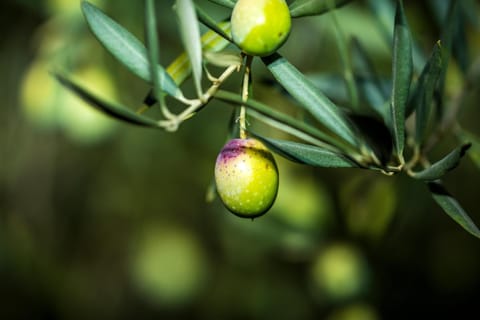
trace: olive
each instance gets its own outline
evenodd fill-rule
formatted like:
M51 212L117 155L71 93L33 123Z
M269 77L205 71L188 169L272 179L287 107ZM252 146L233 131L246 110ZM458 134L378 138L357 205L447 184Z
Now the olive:
M255 56L266 56L271 54L281 47L288 37L291 27L291 18L288 6L284 0L238 0L233 10L231 20L231 26L233 41L240 49L247 54Z
M222 201L228 210L241 217L254 218L264 214L270 209L274 202L277 194L279 181L278 170L273 156L263 143L256 139L250 138L245 139L232 139L222 149L217 158L215 168L215 181L217 191Z

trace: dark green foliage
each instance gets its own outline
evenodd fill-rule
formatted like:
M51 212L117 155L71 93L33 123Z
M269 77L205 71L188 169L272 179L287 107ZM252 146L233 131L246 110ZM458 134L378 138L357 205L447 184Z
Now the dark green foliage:
M413 70L411 35L406 19L403 7L403 2L400 0L397 3L397 10L395 18L395 25L393 43L393 60L392 67L393 80L392 95L390 104L391 108L390 117L385 121L391 125L391 131L394 139L397 155L401 163L403 160L403 154L405 142L405 111L408 99Z
M415 143L419 146L423 144L427 136L427 132L431 124L434 99L435 93L438 93L437 86L442 70L442 51L441 44L437 43L418 80L409 104L410 110L407 109L406 114L408 115L415 110L416 112L416 120Z
M274 139L262 137L258 135L254 135L267 145L271 150L281 155L290 160L303 164L320 167L336 168L345 167L345 168L352 167L360 167L354 161L347 158L347 156L314 146L290 141Z
M321 92L297 69L284 58L277 54L272 55L272 56L262 59L277 81L284 87L286 91L296 99L300 104L304 108L314 116L320 123L345 140L353 145L358 144L358 138L354 135L354 130L344 113L336 106Z
M480 231L478 228L468 215L463 209L456 199L450 194L448 192L438 180L434 182L429 182L427 185L431 193L433 198L442 209L454 220L470 233L476 237L480 239Z
M55 76L58 81L63 85L81 98L92 106L112 117L125 122L137 125L151 127L159 127L157 122L152 119L140 115L127 109L126 107L113 104L104 101L92 94L81 86L68 78L60 74L56 74Z
M340 7L352 1L353 0L296 0L291 3L289 7L291 12L292 17L296 18L300 17L309 16L313 16L323 14L335 8Z
M451 152L446 156L437 162L436 162L427 168L421 171L413 173L412 176L417 179L422 180L431 181L439 179L459 165L461 159L467 151L471 146L471 143L460 146Z
M151 82L150 67L147 51L143 44L127 30L113 20L87 1L82 1L82 8L89 26L96 37L115 58L135 74L146 81ZM161 86L167 93L175 97L181 97L182 93L170 76L161 65L157 65L157 71L160 75L159 77L162 81Z

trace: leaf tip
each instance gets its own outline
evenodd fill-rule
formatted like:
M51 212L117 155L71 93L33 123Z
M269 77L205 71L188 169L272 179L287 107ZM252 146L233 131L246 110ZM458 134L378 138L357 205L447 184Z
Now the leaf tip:
M472 143L470 142L469 142L465 143L465 144L461 146L460 153L460 157L463 157L470 148L472 145Z
M83 11L84 11L92 7L92 3L91 5L87 0L82 0L80 4L81 7Z

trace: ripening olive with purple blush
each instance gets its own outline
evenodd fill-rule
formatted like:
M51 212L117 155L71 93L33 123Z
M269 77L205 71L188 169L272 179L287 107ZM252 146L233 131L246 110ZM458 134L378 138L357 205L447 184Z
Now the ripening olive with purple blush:
M255 139L250 138L246 139L231 139L223 148L217 158L215 168L215 179L217 191L224 205L233 213L239 216L249 218L257 217L265 213L270 209L274 202L277 194L279 181L278 170L272 154L265 146L266 145Z

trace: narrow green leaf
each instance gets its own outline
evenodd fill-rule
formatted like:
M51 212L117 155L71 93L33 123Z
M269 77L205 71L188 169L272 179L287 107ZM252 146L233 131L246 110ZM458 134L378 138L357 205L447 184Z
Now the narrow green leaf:
M472 133L465 130L466 129L462 129L457 132L457 135L459 139L462 143L472 143L472 145L471 149L469 149L468 155L469 157L477 167L479 170L480 168L480 138Z
M307 16L320 15L330 11L332 7L337 8L342 6L352 1L353 0L296 0L289 5L290 13L293 18L303 17Z
M177 85L179 85L184 82L187 77L191 74L191 66L187 54L183 53L175 59L167 68L167 72L171 75ZM208 31L201 37L202 49L205 52L217 52L224 49L228 46L229 42L220 36L213 30ZM230 22L223 22L218 24L219 28L221 28L225 33L230 34L231 26Z
M64 76L59 74L54 74L55 78L64 86L93 107L112 117L132 124L149 127L159 127L159 124L154 120L144 116L135 113L127 108L120 105L109 103L97 97L84 88L80 85Z
M389 109L385 107L385 103L389 98L387 91L387 85L384 84L380 78L375 68L370 56L357 38L353 38L351 42L351 48L357 76L359 74L365 75L362 77L357 77L357 85L361 94L366 100L371 108L375 111L384 119L390 116Z
M382 1L374 0L367 0L370 10L374 15L379 26L379 30L383 33L385 39L390 45L393 39L393 29L391 25L391 22L395 15L395 6L392 0L386 0Z
M158 100L162 95L163 89L161 85L164 81L165 73L159 74L155 72L155 66L158 65L158 57L159 53L158 42L157 26L156 21L155 11L154 0L145 0L145 25L146 41L149 61L154 95Z
M195 5L196 13L198 18L200 22L210 29L214 31L219 35L230 42L232 42L232 39L230 35L224 31L214 19L207 14L209 13L206 12L197 5Z
M406 19L403 7L403 2L398 0L397 5L397 10L395 18L394 38L393 47L393 83L391 103L391 112L392 126L391 130L394 138L397 156L403 162L403 153L405 141L405 110L408 98L413 69L412 56L412 48L410 31Z
M442 71L442 51L440 42L437 42L430 57L421 74L418 80L410 102L406 112L407 117L411 109L415 109L416 113L415 122L416 120L415 142L417 146L421 146L424 142L428 131L431 118L433 99L437 83L440 78Z
M316 146L300 143L285 140L281 140L264 137L257 134L251 134L260 140L274 152L292 161L299 163L318 167L341 168L347 168L360 167L355 162L344 155L327 150Z
M250 108L248 110L248 116L257 120L264 123L270 127L276 129L285 133L291 136L291 137L295 137L307 143L321 147L325 149L331 150L338 151L338 149L319 139L295 127L293 127L282 122L277 119L272 118L254 110Z
M287 127L293 128L328 144L335 145L336 141L331 137L314 127L302 121L300 121L286 114L279 112L272 108L264 104L253 99L248 99L247 101L243 101L239 95L228 92L227 91L219 90L215 96L216 99L238 106L243 105L250 109L250 114L252 114L251 109L267 117L285 125ZM293 132L287 130L288 134Z
M471 147L470 143L461 146L455 149L446 156L440 160L429 167L419 172L415 172L412 176L417 179L421 180L432 181L439 179L448 172L457 167L461 159L465 154L467 150Z
M449 2L446 19L443 23L443 27L441 36L441 40L443 51L442 55L444 67L441 74L438 86L440 93L445 91L446 80L448 67L452 53L456 27L455 26L457 22L459 9L458 1L454 0ZM441 118L446 114L444 109L445 103L441 102L439 106L439 117Z
M476 237L480 239L480 230L454 197L450 194L448 192L438 180L434 182L429 182L427 185L431 193L433 198L442 209L455 221L467 231Z
M358 91L354 75L352 61L348 46L348 42L346 36L338 19L335 11L332 11L330 15L333 22L335 28L336 40L337 45L340 57L343 67L343 75L345 83L349 96L350 104L353 110L358 111L359 107L359 102ZM331 0L327 0L327 4L332 8L335 3Z
M276 79L287 91L293 97L322 124L343 139L353 146L358 146L360 143L351 124L343 112L318 89L314 86L310 80L284 58L276 54L261 59Z
M370 8L373 13L378 21L379 29L382 32L387 43L389 46L393 42L394 34L394 28L392 28L391 23L395 16L395 1L389 0L378 1L380 0L367 0ZM412 40L412 48L413 64L415 71L419 73L422 69L426 62L426 57L425 57L423 49ZM435 1L438 3L440 1Z
M432 91L437 88L437 83L440 78L442 73L446 67L444 60L445 51L443 47L443 42L439 40L435 45L428 59L422 69L420 76L415 83L410 99L409 103L407 105L405 113L407 118L415 111L418 105L423 103L422 100L423 95L426 93L424 86L426 84L433 85ZM436 74L438 71L440 74Z
M478 17L478 6L474 0L464 0L460 1L456 0L454 1L449 1L439 2L429 1L429 8L433 13L434 19L437 25L443 32L442 42L445 42L445 46L448 47L448 41L452 44L451 51L461 71L466 74L471 61L469 51L470 51L467 31L472 25L478 29L480 25Z
M82 1L82 9L87 22L92 32L102 44L116 59L127 67L133 73L147 82L151 82L150 70L146 47L134 36L128 31L112 19L106 15L98 8L86 1ZM170 76L166 72L162 66L158 65L157 72L163 75L158 77L164 80L161 86L165 92L174 97L179 98L183 98L183 94Z
M176 9L182 41L191 65L194 82L197 93L199 97L203 94L201 83L202 77L202 48L200 36L200 32L194 5L192 0L176 0Z
M386 100L382 92L378 90L377 79L369 77L356 76L355 78L357 87L358 87L360 96L367 104L370 110L372 110L381 117L386 124L391 124L390 107L390 102L388 97ZM390 79L381 79L384 83L385 88L391 88L391 84Z
M210 2L215 3L219 5L224 6L224 7L233 9L236 3L236 0L209 0Z
M391 83L390 79L384 78L379 78L367 72L356 72L355 80L362 103L367 105L384 119L384 115L390 115L389 102L386 92L391 90ZM323 73L306 74L306 75L311 82L316 87L330 99L340 104L349 102L349 97L343 81L342 77L337 74ZM384 90L379 90L380 85Z
M181 85L191 74L191 66L187 54L184 52L177 57L166 69L167 72L177 85ZM209 29L201 38L202 48L204 54L214 53L224 49L230 43L215 32ZM144 100L144 105L151 106L157 102L151 91L150 91ZM222 22L217 25L229 35L231 27L230 22Z

